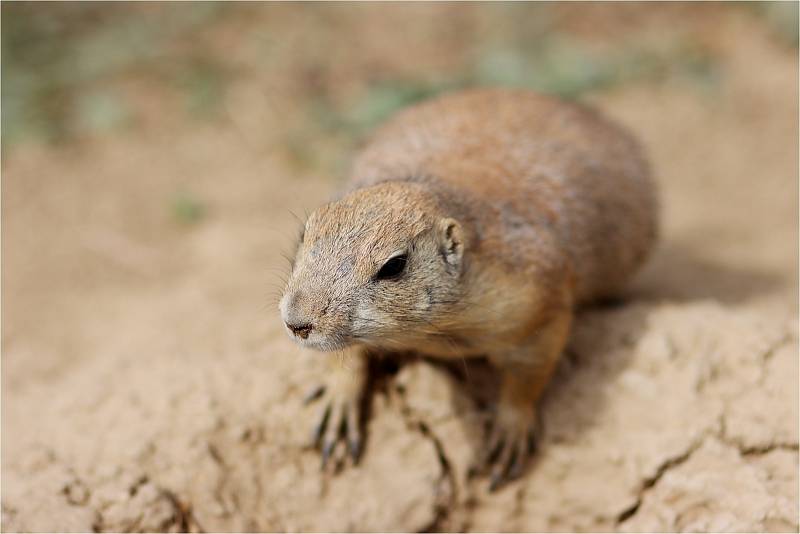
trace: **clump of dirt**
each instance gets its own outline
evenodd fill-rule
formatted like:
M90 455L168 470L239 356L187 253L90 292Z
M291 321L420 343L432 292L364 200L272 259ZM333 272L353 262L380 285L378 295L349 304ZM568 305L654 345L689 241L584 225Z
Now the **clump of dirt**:
M163 94L152 88L141 91L142 129L58 148L20 144L3 159L2 526L5 531L521 531L606 530L631 531L798 531L797 138L797 54L774 37L754 15L727 7L712 33L700 32L719 62L700 85L683 76L633 81L585 97L636 131L649 151L661 186L664 227L661 247L621 302L583 310L542 409L543 431L535 459L523 478L491 494L485 481L468 474L489 411L496 377L480 362L449 368L421 360L405 364L373 398L367 445L361 465L322 473L319 456L307 447L315 408L302 405L303 395L324 377L319 355L301 352L284 335L274 306L297 224L294 217L324 201L336 188L330 174L352 139L327 138L308 121L292 51L302 50L307 83L339 88L325 96L333 103L358 94L375 64L399 76L428 75L467 62L461 37L429 31L444 19L484 37L503 11L436 7L398 8L390 21L372 8L325 11L276 8L264 23L276 52L263 60L268 67L230 83L224 120L192 123L157 106ZM343 61L323 68L299 37L321 24L317 17L343 35L345 46L330 53ZM652 29L667 19L689 34L697 30L680 9L664 8L658 16L625 6L622 19ZM608 38L613 20L587 27L570 7L556 10L558 23L591 39ZM234 17L208 35L209 42L231 45L243 20ZM398 27L420 31L418 45L441 54L394 54L409 39ZM255 64L264 47L229 47L231 64ZM433 21L415 26L425 8ZM306 126L318 136L293 137ZM349 61L347 50L366 49Z

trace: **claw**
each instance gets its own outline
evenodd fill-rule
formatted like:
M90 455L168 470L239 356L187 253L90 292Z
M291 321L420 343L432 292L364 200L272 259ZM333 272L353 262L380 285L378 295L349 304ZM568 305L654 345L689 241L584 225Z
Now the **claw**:
M347 406L347 413L345 421L346 425L345 433L346 433L348 445L348 449L354 465L356 465L360 459L362 442L359 421L358 413L356 405L352 404Z
M498 459L492 471L490 481L490 490L493 491L498 488L504 482L508 479L509 466L515 461L517 454L515 445L506 439Z
M324 393L326 389L325 385L318 385L307 392L302 401L305 406L320 398Z
M314 427L312 432L311 445L312 447L316 447L319 445L327 425L328 420L330 416L331 410L331 406L327 405L317 423Z
M321 460L321 470L324 470L330 457L334 447L336 443L335 441L330 441L325 443L322 449Z
M343 413L343 407L338 404L330 408L330 413L324 433L322 454L323 460L323 468L339 442L345 428L346 420Z
M360 459L362 447L362 445L360 437L356 437L358 438L348 440L348 449L354 465L357 465Z
M491 433L488 444L484 452L484 456L482 462L482 468L485 469L489 467L499 456L504 444L503 434L496 428L494 428Z
M493 492L500 488L507 480L507 464L502 462L497 464L496 464L490 476L490 483L489 490Z
M513 480L519 478L523 471L526 462L527 452L524 447L526 445L518 445L511 464L508 474L508 480Z

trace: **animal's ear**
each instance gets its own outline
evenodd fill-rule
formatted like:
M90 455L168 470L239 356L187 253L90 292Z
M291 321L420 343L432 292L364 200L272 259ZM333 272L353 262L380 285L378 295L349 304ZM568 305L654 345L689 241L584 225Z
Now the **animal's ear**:
M464 237L462 227L456 220L449 218L445 218L439 221L437 231L438 242L440 251L444 260L449 266L457 268L460 267L464 249Z

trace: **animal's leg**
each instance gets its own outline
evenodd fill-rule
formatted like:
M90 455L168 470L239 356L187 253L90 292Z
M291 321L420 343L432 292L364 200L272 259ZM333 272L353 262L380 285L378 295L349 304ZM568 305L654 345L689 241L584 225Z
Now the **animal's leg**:
M484 464L491 467L491 489L495 489L504 481L516 478L520 475L533 448L536 426L537 404L545 387L549 381L566 343L573 314L569 309L560 312L543 326L524 346L510 353L489 357L492 361L502 369L502 383L499 402L484 454Z

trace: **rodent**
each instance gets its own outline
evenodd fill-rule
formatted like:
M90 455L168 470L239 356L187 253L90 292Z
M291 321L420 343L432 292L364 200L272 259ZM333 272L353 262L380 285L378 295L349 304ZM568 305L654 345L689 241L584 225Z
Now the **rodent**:
M302 346L346 355L346 370L332 374L315 439L322 449L324 463L338 443L347 443L355 461L361 452L360 403L366 381L366 358L372 352L412 351L435 358L486 357L502 374L500 397L483 456L493 487L522 473L536 425L536 404L565 346L576 305L616 294L648 257L658 234L658 195L643 151L629 132L588 107L521 89L475 89L447 94L402 110L381 127L357 157L347 187L340 198L313 211L305 223L288 283L279 306L289 336Z

